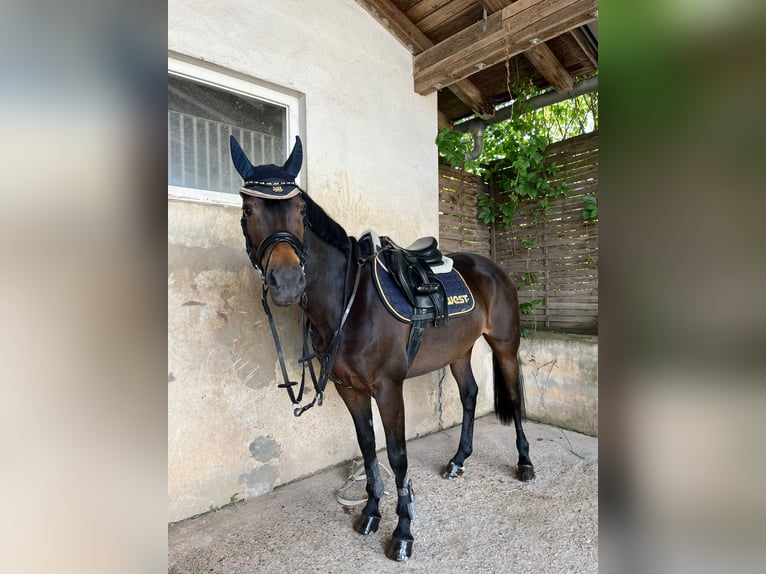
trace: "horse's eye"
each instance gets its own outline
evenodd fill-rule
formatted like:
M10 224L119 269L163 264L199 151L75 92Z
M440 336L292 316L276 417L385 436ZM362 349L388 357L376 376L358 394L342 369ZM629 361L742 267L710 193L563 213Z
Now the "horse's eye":
M252 208L248 206L247 206L243 208L243 211L246 217L248 217L252 216Z
M307 209L305 204L302 204L300 208L300 215L305 217Z

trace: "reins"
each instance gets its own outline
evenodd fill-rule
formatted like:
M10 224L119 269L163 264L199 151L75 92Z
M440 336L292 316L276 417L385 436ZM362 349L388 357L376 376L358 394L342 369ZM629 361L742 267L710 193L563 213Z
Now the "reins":
M322 405L326 386L330 378L339 348L342 330L348 317L358 290L362 269L368 259L356 256L358 249L356 241L352 238L348 238L350 247L346 262L343 293L344 310L341 314L338 325L332 336L329 353L311 353L309 348L310 322L306 317L307 295L305 290L300 300L303 344L302 357L297 360L302 365L300 382L290 381L285 362L284 355L273 316L268 303L267 271L273 249L269 254L264 265L261 260L268 249L282 242L288 243L298 256L302 267L305 263L306 247L294 234L286 231L278 231L264 239L258 247L255 254L251 255L251 245L243 219L243 228L246 238L247 250L253 265L260 273L262 285L262 306L268 318L271 331L277 353L283 380L277 387L286 389L291 402L295 407L293 411L294 416L298 417L316 404ZM305 388L307 368L314 388L314 397L310 403L300 406ZM357 265L353 286L349 294L350 277L353 260ZM320 360L321 368L317 378L312 361L316 358ZM296 396L294 386L300 386Z

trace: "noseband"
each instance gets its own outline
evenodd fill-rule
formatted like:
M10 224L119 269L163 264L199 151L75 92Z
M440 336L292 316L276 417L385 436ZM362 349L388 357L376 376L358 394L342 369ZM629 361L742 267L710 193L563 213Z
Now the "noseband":
M264 256L270 248L275 247L280 243L286 243L291 247L298 257L302 269L305 263L306 251L305 245L292 233L288 231L277 231L266 237L259 245L254 254L252 251L252 246L247 229L246 220L244 216L241 219L241 225L246 241L246 250L251 262L255 269L259 271L264 286L266 285L267 273L273 249L268 254L265 263L263 261ZM304 218L304 230L306 224Z

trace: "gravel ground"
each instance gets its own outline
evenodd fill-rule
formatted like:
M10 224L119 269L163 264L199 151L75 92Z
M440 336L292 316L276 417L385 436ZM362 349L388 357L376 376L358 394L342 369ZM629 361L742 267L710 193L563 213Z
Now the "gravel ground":
M514 429L500 425L492 414L476 420L473 455L467 460L465 476L453 481L443 480L439 473L458 446L459 426L408 442L409 466L416 498L417 518L413 521L414 549L412 557L404 564L392 562L384 554L384 546L396 525L395 498L385 495L381 502L382 521L378 532L366 538L352 530L350 509L337 503L334 492L344 485L350 466L336 466L310 477L279 487L274 492L168 526L168 570L169 574L216 573L321 573L450 572L459 568L474 572L503 573L589 573L598 571L598 439L530 421L524 423L537 478L528 484L513 479L516 459ZM387 492L395 491L393 479L383 472ZM364 491L363 481L350 487L350 496ZM384 453L378 453L381 462L388 463Z

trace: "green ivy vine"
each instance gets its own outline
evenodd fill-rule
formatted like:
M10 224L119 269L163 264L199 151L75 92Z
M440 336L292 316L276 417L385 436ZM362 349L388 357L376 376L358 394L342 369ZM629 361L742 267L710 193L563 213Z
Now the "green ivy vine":
M559 171L560 167L544 159L544 153L549 144L598 128L598 92L587 94L533 112L524 108L526 100L540 93L530 84L511 89L515 97L511 119L488 126L485 132L482 152L476 160L466 160L466 155L473 147L471 134L442 129L437 136L436 141L440 156L452 166L481 176L486 183L493 180L499 182L499 187L494 194L485 194L479 197L479 218L487 224L500 228L509 227L521 203L532 202L535 206L535 213L542 219L547 215L552 200L569 195L570 187L563 183L555 185L550 184ZM529 316L534 314L535 308L547 306L545 298L535 298L534 292L538 279L535 273L526 272L519 277L521 285L532 291L532 300L520 304L520 313ZM587 222L598 218L598 205L596 197L585 195L583 199L582 218ZM529 252L536 244L530 239L522 239L521 243L526 249L529 264ZM526 336L528 330L522 326L522 336Z
M544 160L545 149L552 143L598 127L598 93L587 94L535 111L525 110L526 100L540 92L528 83L513 90L516 98L512 105L516 107L511 119L488 126L485 133L482 154L475 160L464 160L473 145L471 135L445 129L439 132L436 142L440 155L453 167L460 167L466 171L480 175L486 182L496 178L501 187L496 194L484 194L479 199L479 216L484 222L501 228L509 226L519 206L522 202L534 202L538 213L544 215L554 199L568 195L571 189L566 184L550 185L551 181L559 171L558 166ZM598 209L595 198L585 199L584 220L598 217Z
M598 208L597 199L589 195L586 195L582 197L586 205L583 209L583 220L590 220L598 218Z

